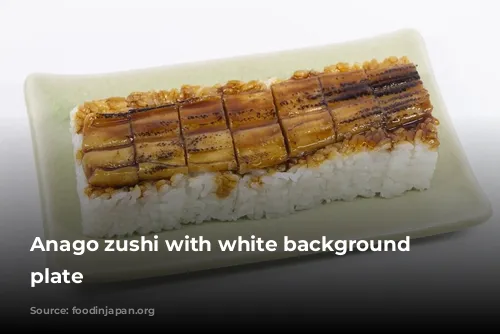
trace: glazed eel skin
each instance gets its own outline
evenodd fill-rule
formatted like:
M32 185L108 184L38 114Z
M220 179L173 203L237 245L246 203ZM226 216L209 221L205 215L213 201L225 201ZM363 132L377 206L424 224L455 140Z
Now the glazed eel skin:
M324 147L350 138L354 135L375 129L381 129L387 133L402 127L414 126L432 115L432 104L415 65L405 57L391 57L379 62L374 60L358 65L339 63L325 68L323 72L309 71L296 71L292 77L286 80L240 82L232 81L211 87L183 86L180 90L135 92L124 98L117 97L85 103L79 107L76 116L76 132L83 135L82 148L79 154L89 185L96 187L113 187L134 186L140 182L167 179L177 173L191 173L228 171L240 174L281 165L287 165Z

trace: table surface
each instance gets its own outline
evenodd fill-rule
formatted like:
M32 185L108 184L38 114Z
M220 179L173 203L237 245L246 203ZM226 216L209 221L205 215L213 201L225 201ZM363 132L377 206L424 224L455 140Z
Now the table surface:
M16 302L23 307L30 305L158 305L159 311L207 308L206 303L217 301L218 308L236 311L258 304L271 308L339 308L349 305L376 307L382 298L396 305L411 296L412 303L425 302L428 307L437 307L445 301L464 301L476 308L499 296L500 213L496 210L500 198L499 147L500 114L497 105L500 51L493 33L500 30L493 1L454 2L453 8L436 1L422 1L408 9L400 2L347 2L341 5L310 1L307 14L301 2L289 1L286 6L257 0L245 6L229 1L184 1L178 6L158 1L105 1L65 1L3 1L0 5L0 94L4 102L0 112L0 227L0 260L2 264L0 292L16 298ZM46 72L66 74L108 72L340 42L396 30L401 28L416 28L425 39L439 86L477 178L492 202L494 215L488 222L463 232L414 241L408 253L361 253L340 257L321 255L305 260L295 260L174 277L124 283L103 287L48 285L33 289L29 287L29 272L44 269L44 254L29 252L34 237L43 235L29 124L24 104L23 85L25 77L32 72ZM223 38L214 36L223 30ZM134 25L123 24L133 19Z

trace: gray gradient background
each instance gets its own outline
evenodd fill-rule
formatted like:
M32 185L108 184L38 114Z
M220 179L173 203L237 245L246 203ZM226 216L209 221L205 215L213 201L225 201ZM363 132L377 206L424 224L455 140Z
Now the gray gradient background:
M476 68L477 53L473 50L483 50L482 61L490 62L500 58L500 53L486 32L495 31L493 24L498 24L494 9L487 6L470 6L465 3L455 4L453 13L449 12L444 25L440 17L448 10L446 5L429 13L426 6L412 16L405 11L404 20L380 20L373 34L403 27L408 22L419 23L426 14L425 26L418 26L426 39L438 82L458 133L476 175L493 206L494 216L486 223L462 232L412 242L410 253L361 253L338 257L330 255L194 274L101 286L41 285L33 289L29 288L30 272L44 270L44 254L28 252L35 237L43 235L36 176L28 121L24 111L22 84L26 75L33 71L65 72L100 72L165 64L165 50L153 52L141 62L137 53L128 59L82 52L90 60L85 63L73 62L59 48L59 42L44 41L54 49L37 42L53 33L55 41L66 40L56 20L61 5L42 2L47 14L51 11L57 14L38 22L37 31L16 25L18 36L1 40L8 50L0 55L7 61L0 61L0 90L2 98L13 102L4 108L0 125L0 253L0 306L28 313L30 306L49 307L74 306L156 307L159 314L177 311L201 312L261 310L301 310L318 311L381 310L381 305L390 305L399 312L414 310L416 305L422 310L451 311L456 308L485 312L500 296L500 142L499 138L500 120L497 103L499 67ZM236 40L232 43L239 54L270 51L274 49L306 46L305 40L310 45L325 43L367 36L368 32L361 27L338 36L315 34L301 25L295 30L305 29L300 39L295 35L259 44ZM193 54L200 59L229 56L232 51L218 51L207 48L204 55L186 49L171 57L171 62L195 60ZM19 22L23 15L20 7L0 20L12 24ZM78 34L79 38L109 38L109 33L96 30ZM270 9L265 14L258 8L248 9L249 15L264 15L262 19L275 20ZM278 16L281 21L300 13L302 7L298 5L288 15ZM201 9L189 14L201 18L207 10ZM71 17L84 9L68 10L66 17ZM214 17L226 5L209 12ZM162 20L149 20L157 29ZM13 27L5 25L1 31L14 31ZM299 25L289 18L288 27ZM74 50L79 44L67 41ZM133 15L135 9L131 9L123 15ZM278 5L273 13L283 13ZM44 15L34 15L30 19L35 20ZM144 31L150 31L152 26L145 25ZM55 65L66 60L65 67ZM358 15L364 13L353 5ZM188 30L185 34L197 34Z

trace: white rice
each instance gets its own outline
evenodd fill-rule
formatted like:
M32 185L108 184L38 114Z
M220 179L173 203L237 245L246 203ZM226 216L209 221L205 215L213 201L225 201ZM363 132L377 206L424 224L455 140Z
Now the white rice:
M237 185L227 198L221 199L215 193L217 187L214 173L205 173L195 176L176 175L170 185L165 185L158 190L155 186L149 187L141 198L141 191L138 186L132 191L116 191L110 199L102 198L90 199L83 191L87 186L87 181L81 164L75 159L77 186L81 207L83 233L90 237L109 237L130 235L135 232L143 234L181 228L182 224L199 223L211 220L234 221L241 218L254 219L273 218L285 216L296 211L310 209L323 203L339 200L350 201L358 197L369 197L380 196L384 198L399 196L411 189L422 190L429 188L438 158L438 153L419 141L414 143L404 142L398 144L390 150L389 146L357 153L346 156L338 155L315 167L297 166L286 172L279 172L261 177L261 184L251 184L251 174L240 177ZM74 118L77 108L71 111L70 133L72 133L75 157L82 144L82 136L74 131Z

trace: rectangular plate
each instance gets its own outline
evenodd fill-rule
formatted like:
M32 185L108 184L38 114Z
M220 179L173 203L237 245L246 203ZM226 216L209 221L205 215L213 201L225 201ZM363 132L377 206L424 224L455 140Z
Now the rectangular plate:
M64 76L48 74L33 74L25 80L25 94L30 123L42 203L45 238L59 240L87 239L81 235L79 202L76 187L71 138L69 131L69 111L75 106L87 100L126 95L133 91L179 87L183 84L211 85L233 79L246 80L289 76L297 69L321 69L325 66L339 62L360 62L374 58L381 60L389 56L407 56L418 65L419 72L435 106L434 113L440 121L440 154L431 189L423 192L413 191L394 199L361 199L350 202L335 202L279 219L254 221L216 222L187 226L180 230L159 233L160 252L88 252L81 256L63 252L48 252L48 265L55 270L81 271L86 281L103 281L126 280L230 266L302 255L294 252L221 252L216 245L217 239L235 239L239 236L248 238L252 235L275 240L281 245L284 235L296 240L300 239L311 240L325 236L332 239L347 239L416 238L454 231L484 222L492 215L490 204L474 176L452 124L436 83L422 38L414 30L402 30L393 33L351 42L282 52L108 74L80 76ZM164 239L182 240L187 233L191 237L202 236L213 243L212 252L168 252L162 244Z

